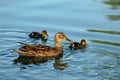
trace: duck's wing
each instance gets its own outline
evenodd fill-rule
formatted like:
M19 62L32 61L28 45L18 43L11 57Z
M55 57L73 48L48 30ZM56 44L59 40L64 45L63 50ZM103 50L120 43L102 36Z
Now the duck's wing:
M30 50L35 51L39 51L37 50L42 51L52 49L51 47L45 45L37 44L39 45L32 44L34 45L24 43L22 42L18 42L23 45L25 45L20 48L22 50L28 50L26 51Z
M53 49L52 47L44 45L39 45L41 44L37 45L34 45L34 48L40 51L48 50Z
M33 48L34 46L33 45L21 42L17 42L19 43L25 46L22 46L28 48Z
M24 45L29 45L29 44L21 42L16 42L21 44Z
M54 56L58 55L59 54L56 54L60 52L58 51L52 47L44 45L36 44L38 45L32 44L34 45L23 43L19 42L25 46L20 47L22 48L16 49L16 52L21 56L39 56L43 57L48 56Z

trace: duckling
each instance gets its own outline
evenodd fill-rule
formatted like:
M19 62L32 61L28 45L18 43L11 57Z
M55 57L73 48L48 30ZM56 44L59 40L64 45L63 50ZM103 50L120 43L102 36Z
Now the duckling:
M31 32L29 35L30 39L31 38L39 39L40 38L44 40L44 37L45 39L47 35L48 37L47 31L46 30L42 30L41 34L38 32Z
M63 49L61 45L61 41L65 40L66 41L71 42L69 43L73 42L71 40L67 38L65 34L61 32L59 32L55 34L54 39L54 47L46 46L48 45L35 44L31 45L33 44L29 44L21 43L21 44L25 45L20 48L14 50L20 55L18 56L31 56L46 57L51 57L55 56L60 55L63 53Z
M41 36L42 44L45 45L45 43L46 43L48 39L48 35L46 30L43 30L41 34Z
M74 49L74 50L78 49L82 49L86 47L86 40L84 39L82 39L80 43L78 42L73 42L69 47L70 49Z

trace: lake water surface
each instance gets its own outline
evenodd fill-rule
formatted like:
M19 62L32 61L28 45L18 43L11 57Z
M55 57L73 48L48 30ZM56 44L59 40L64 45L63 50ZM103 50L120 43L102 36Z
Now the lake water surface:
M77 1L69 0L14 0L0 0L0 80L120 80L120 0L75 0ZM67 46L71 45L63 41L62 45L64 49L63 56L57 59L43 60L44 59L35 58L29 59L31 58L19 57L18 54L13 50L22 46L15 42L24 42L33 44L36 42L41 43L40 39L36 41L29 38L28 35L30 32L35 31L41 32L43 29L47 30L49 35L49 39L46 44L50 46L54 46L53 40L55 33L60 32L65 33L67 37L74 41L78 41L78 42L82 39L86 39L87 43L87 48L82 50L70 50Z

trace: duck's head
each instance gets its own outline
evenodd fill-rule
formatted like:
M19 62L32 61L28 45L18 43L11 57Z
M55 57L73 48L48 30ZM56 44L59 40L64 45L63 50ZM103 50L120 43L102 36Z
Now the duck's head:
M47 38L48 36L47 31L46 30L42 30L41 35L42 38Z
M56 40L60 42L60 41L64 40L69 42L73 42L71 40L67 38L65 34L61 32L60 32L56 33L56 34L54 38Z
M82 46L86 45L86 40L84 39L82 39L80 43L82 44L80 45L84 45Z

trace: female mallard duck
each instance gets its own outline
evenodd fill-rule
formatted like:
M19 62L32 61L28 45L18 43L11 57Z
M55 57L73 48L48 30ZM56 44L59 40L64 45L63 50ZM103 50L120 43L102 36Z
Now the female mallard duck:
M64 33L60 32L59 32L55 35L54 40L54 47L52 47L44 45L37 44L35 45L34 43L34 45L22 43L24 46L18 49L16 49L16 52L21 56L32 56L45 57L49 57L56 56L62 54L63 50L61 45L61 41L64 40L71 42L73 42L67 38Z
M70 43L72 44L68 47L71 49L75 49L73 50L78 49L82 49L86 47L86 40L84 39L82 39L80 43L76 42Z
M30 39L31 38L39 39L40 38L44 40L45 39L47 39L48 35L46 30L42 30L41 34L38 32L31 32L29 35Z

